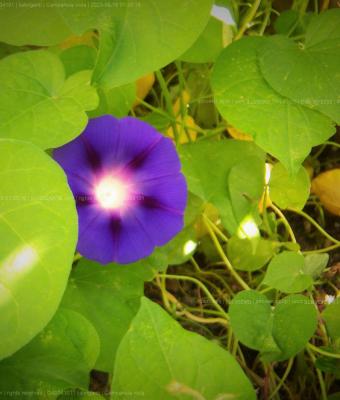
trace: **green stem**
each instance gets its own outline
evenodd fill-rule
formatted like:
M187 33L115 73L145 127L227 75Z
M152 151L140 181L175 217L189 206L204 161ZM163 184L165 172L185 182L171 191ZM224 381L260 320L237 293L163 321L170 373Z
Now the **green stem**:
M302 251L302 253L306 255L307 254L314 254L328 252L333 250L339 247L340 247L340 243L323 248L314 250L312 250Z
M320 354L331 358L340 359L340 353L331 353L327 351L321 349L317 347L310 343L307 344L307 345L309 349L316 353L318 353Z
M272 8L272 1L270 0L268 0L265 12L265 16L262 23L259 31L259 35L262 36L264 33L269 22Z
M327 397L327 392L325 384L322 373L321 372L316 366L315 368L318 378L319 382L321 391L321 399L323 400L327 400L328 396ZM312 351L307 348L307 351L310 357L314 364L315 364L316 359L312 352Z
M195 257L191 257L190 260L196 271L196 272L200 273L201 271L201 269L198 264L194 258Z
M210 224L211 224L210 220L203 214L203 220L208 231L211 237L216 249L224 263L230 273L240 285L243 289L247 290L251 289L250 288L247 284L238 274L234 269L232 265L227 257L224 252L215 234L215 233Z
M171 126L172 125L176 143L178 143L179 138L179 134L177 128L176 119L173 110L172 102L170 93L167 86L163 76L160 70L159 70L155 72L155 74L159 83L165 100L168 113L175 120L171 122Z
M326 141L324 144L332 146L339 148L340 148L340 144L332 141Z
M217 302L205 285L200 281L192 277L180 275L168 274L164 274L162 273L157 275L160 277L164 277L166 279L171 279L189 281L195 284L201 288L202 290L207 296L216 309L221 312L221 313L226 320L230 320L229 319L228 315L224 310Z
M288 360L288 362L287 367L278 384L271 394L270 393L269 400L270 400L277 394L285 382L292 368L294 361L294 357L293 357Z
M315 220L306 213L304 211L295 209L293 208L287 208L287 210L295 213L303 217L309 221L315 228L327 238L334 243L338 245L339 243L340 245L340 241L336 239L326 232Z
M250 23L253 19L254 18L259 7L261 3L261 0L254 0L254 2L252 6L248 11L244 19L240 28L235 36L234 40L238 40L238 39L242 38L242 37L247 29L248 29Z
M297 243L294 233L288 221L285 216L278 207L277 207L273 204L270 205L270 206L274 211L281 219L287 230L287 231L289 234L293 243Z

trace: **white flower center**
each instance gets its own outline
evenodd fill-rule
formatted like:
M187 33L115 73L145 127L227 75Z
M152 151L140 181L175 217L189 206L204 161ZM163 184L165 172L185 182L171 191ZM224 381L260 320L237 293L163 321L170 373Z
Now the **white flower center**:
M123 182L118 179L111 177L106 177L101 180L95 189L95 195L98 202L102 208L107 209L118 209L123 207L126 203L128 191L126 186Z

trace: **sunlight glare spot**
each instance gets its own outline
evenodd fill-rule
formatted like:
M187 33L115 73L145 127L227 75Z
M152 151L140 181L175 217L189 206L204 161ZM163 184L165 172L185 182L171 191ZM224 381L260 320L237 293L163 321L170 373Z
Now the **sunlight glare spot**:
M197 243L192 240L189 240L184 244L183 249L183 254L186 256L193 252L196 248L197 247Z
M247 238L251 239L249 238L259 237L259 230L254 220L251 216L246 216L239 226L237 233L238 237L243 238L241 239Z
M9 256L5 261L1 269L0 267L1 275L5 274L6 278L11 277L16 278L17 274L21 274L29 271L37 262L39 258L37 252L31 245L26 245L22 248L21 248Z

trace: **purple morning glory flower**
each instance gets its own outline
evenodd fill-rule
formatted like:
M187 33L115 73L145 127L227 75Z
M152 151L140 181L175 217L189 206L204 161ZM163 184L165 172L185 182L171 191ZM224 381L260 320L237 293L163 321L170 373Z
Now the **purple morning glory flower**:
M135 118L127 117L118 120L112 116L107 115L90 120L85 130L79 137L54 151L54 157L64 170L76 201L79 223L78 251L84 256L104 264L114 261L120 263L129 263L134 262L151 254L156 246L164 245L183 228L183 217L187 196L186 182L180 170L180 163L174 146L171 140L164 137L151 126Z

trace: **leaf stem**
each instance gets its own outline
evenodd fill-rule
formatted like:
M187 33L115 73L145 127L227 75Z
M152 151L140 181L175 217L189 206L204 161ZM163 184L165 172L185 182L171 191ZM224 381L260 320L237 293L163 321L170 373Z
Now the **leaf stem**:
M205 285L200 281L192 277L182 275L166 274L161 273L156 276L162 277L166 279L171 279L189 281L195 284L201 288L202 290L207 296L216 309L221 312L221 313L226 320L230 320L228 315L224 310L217 302Z
M178 143L179 138L179 134L177 128L176 119L173 110L172 102L170 93L167 86L163 76L160 70L159 70L155 72L156 76L160 86L165 100L168 113L174 120L175 121L171 121L171 123L173 130L175 138L176 144Z
M327 400L328 396L327 395L327 391L325 385L325 384L322 373L321 372L316 366L315 368L318 378L319 382L321 391L321 399L323 400ZM311 350L307 347L306 349L310 357L314 364L315 364L316 359L314 355Z
M306 213L304 211L295 209L293 208L287 208L287 210L295 213L303 217L309 221L316 229L332 242L338 245L340 244L340 241L336 239L326 232L315 220Z
M226 255L221 246L213 229L212 229L210 220L203 213L203 221L209 233L214 244L216 249L224 263L230 273L240 285L244 290L249 290L250 288L247 284L239 275L235 270Z
M320 354L331 358L340 359L340 353L331 353L327 351L321 349L317 347L310 343L307 344L307 345L310 350L312 350L312 351Z
M324 248L312 250L302 251L302 253L306 255L307 254L314 254L328 252L333 250L339 247L340 247L340 243L338 243Z
M275 213L282 219L282 221L286 228L293 243L297 243L297 239L296 241L295 235L288 221L282 211L272 203L271 205L270 203L270 208L272 208Z
M243 36L245 32L248 28L250 23L253 19L254 18L259 7L261 3L261 0L254 0L254 2L250 9L248 11L243 20L242 24L240 28L235 36L234 40L239 40Z

